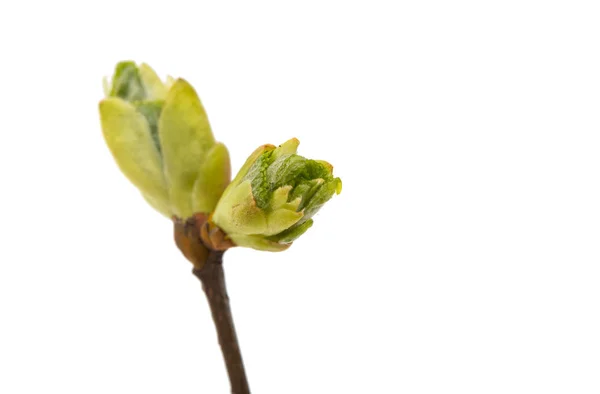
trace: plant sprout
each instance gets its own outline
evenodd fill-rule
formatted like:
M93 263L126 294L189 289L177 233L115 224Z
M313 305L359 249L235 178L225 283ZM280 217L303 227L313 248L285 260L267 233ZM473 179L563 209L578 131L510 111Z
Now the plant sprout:
M230 381L232 393L241 394L250 393L226 291L222 261L224 252L231 247L247 247L263 251L283 251L312 226L314 216L333 195L341 192L341 180L333 176L333 166L325 161L308 159L297 154L299 141L293 138L278 146L262 145L252 153L232 181L229 154L225 145L215 140L206 112L195 90L186 80L169 78L163 82L149 65L125 61L117 64L112 80L104 82L105 97L99 104L102 131L106 142L119 168L153 208L171 220L174 225L175 242L183 254L193 265L193 272L201 281L210 306Z

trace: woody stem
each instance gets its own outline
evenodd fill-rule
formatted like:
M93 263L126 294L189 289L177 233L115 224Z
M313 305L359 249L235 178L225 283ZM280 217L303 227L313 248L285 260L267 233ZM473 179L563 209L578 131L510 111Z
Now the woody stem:
M222 258L224 252L219 251L209 250L206 262L201 269L195 268L192 272L201 282L209 304L229 378L231 386L231 394L250 394L250 391L245 371L231 311L225 281Z

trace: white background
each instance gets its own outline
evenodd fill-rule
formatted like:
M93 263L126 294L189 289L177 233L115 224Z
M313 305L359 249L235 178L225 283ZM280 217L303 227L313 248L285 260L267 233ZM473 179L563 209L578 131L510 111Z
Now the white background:
M226 272L235 319L254 394L333 393L600 393L600 14L595 1L378 1L252 2L6 1L0 7L0 204L0 393L13 394L227 393L229 387L209 312L197 278L173 244L171 223L152 210L119 172L103 141L96 106L102 96L101 77L111 74L117 60L148 61L161 75L183 76L196 87L208 111L217 138L229 146L235 171L257 145L300 138L300 154L332 162L345 187L316 217L315 226L288 251L277 254L238 249L226 253Z

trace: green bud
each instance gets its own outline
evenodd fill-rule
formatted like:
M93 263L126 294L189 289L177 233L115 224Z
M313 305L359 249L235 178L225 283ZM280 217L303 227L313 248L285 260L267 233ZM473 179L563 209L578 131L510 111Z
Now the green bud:
M239 246L249 247L260 250L277 251L286 249L313 224L312 218L317 212L334 194L341 192L341 180L332 176L333 167L327 162L307 159L296 154L299 141L294 138L277 147L270 145L261 146L250 156L235 178L224 191L211 220L219 227Z
M106 98L99 103L102 130L107 144L122 172L140 191L150 205L168 217L189 218L195 213L209 213L213 211L219 198L230 181L230 162L227 147L215 141L205 110L194 88L184 79L162 81L150 66L145 64L137 65L133 62L120 62L116 67L111 83L105 80Z

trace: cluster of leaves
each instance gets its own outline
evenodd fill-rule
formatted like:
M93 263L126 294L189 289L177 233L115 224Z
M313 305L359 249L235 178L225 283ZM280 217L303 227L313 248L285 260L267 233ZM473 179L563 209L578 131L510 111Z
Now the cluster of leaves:
M166 216L185 219L197 213L212 214L212 220L237 245L272 251L284 250L313 224L312 217L334 194L341 192L341 180L332 175L333 166L324 161L306 159L296 153L299 141L292 139L279 146L263 145L252 154L232 182L229 154L224 144L216 142L204 108L196 92L188 82L182 79L162 81L148 65L122 62L117 65L112 81L105 81L105 98L100 103L101 124L105 140L121 170L154 208Z

